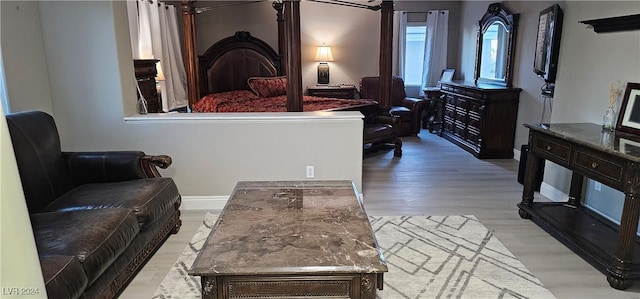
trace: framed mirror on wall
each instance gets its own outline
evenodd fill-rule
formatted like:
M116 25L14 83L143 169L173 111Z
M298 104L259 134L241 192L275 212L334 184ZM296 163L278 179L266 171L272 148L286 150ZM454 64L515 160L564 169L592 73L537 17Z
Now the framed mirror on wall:
M474 83L488 83L508 87L512 86L513 63L514 59L516 34L519 14L513 14L500 3L494 3L489 5L487 11L478 22L474 79Z

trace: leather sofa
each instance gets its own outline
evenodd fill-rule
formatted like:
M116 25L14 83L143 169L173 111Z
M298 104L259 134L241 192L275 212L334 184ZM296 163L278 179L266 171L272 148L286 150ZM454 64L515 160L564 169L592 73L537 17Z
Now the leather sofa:
M424 99L410 98L406 96L405 88L403 79L397 76L393 76L392 81L391 94L391 108L389 114L400 117L400 125L398 132L398 136L415 136L420 132L421 126L421 121L422 113L425 108L426 102ZM372 99L379 102L378 90L379 82L379 77L363 77L360 81L360 98L365 99Z
M44 112L31 111L12 114L6 116L39 256L48 298L116 298L140 269L171 233L177 233L181 224L179 207L182 199L172 178L162 178L156 167L166 168L172 162L168 156L149 156L139 151L85 152L62 152L57 129L53 118Z

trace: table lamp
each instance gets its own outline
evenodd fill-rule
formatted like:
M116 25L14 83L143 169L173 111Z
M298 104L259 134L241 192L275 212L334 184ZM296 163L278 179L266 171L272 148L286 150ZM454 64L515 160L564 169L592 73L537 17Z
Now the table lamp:
M323 45L317 47L316 55L314 60L320 62L317 69L318 73L317 84L320 85L329 85L329 66L327 62L334 60L332 54L331 47Z

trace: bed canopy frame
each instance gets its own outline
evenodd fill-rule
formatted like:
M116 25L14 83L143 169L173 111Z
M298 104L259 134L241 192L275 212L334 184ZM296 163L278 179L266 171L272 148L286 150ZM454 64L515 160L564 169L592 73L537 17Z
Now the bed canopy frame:
M287 111L292 112L301 112L303 93L301 67L300 12L300 0L273 1L273 7L276 11L278 28L278 51L281 58L282 73L287 75ZM382 113L388 114L391 104L392 61L393 19L393 0L383 0L380 5L368 5L339 0L310 0L315 2L335 4L381 11L379 71L380 80L379 87L379 102ZM195 16L198 12L194 0L181 0L182 10L183 30L187 79L187 88L189 107L200 99L199 89L201 80L197 64Z

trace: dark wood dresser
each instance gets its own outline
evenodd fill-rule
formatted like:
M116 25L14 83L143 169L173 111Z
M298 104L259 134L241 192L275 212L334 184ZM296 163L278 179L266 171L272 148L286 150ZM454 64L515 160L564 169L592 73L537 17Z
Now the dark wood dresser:
M147 109L149 113L157 113L162 112L162 106L156 87L156 74L157 76L156 63L160 60L152 59L135 59L134 62L135 75L140 91L146 100L147 102ZM139 98L139 94L136 96Z
M441 92L445 95L443 111L444 119L442 137L461 147L480 159L513 158L516 121L518 108L520 88L506 87L496 85L465 82L441 82Z

